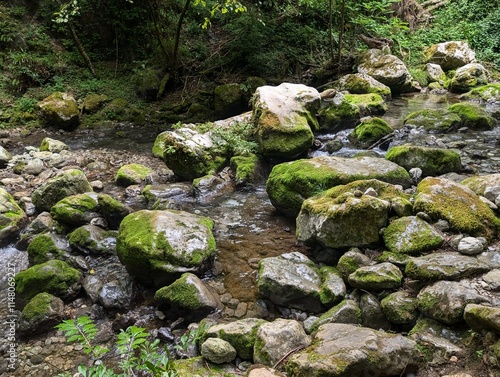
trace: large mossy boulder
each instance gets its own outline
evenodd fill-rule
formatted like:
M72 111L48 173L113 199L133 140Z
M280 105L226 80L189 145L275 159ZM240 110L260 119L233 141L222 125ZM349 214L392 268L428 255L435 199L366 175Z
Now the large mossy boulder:
M161 211L140 210L125 217L119 227L116 249L119 259L125 266L128 272L143 284L159 287L172 283L176 279L184 272L199 272L204 268L206 263L216 249L215 239L212 233L213 223L211 219L181 211L169 210Z
M79 109L76 101L72 95L68 93L55 92L37 104L41 111L43 119L49 126L69 131L75 129L79 123Z
M368 376L398 376L403 374L406 369L416 368L418 361L417 343L398 334L392 334L350 324L340 324L332 323L322 325L314 335L310 346L292 355L287 362L287 375L291 377L316 376L341 377Z
M359 73L349 74L343 76L332 84L334 88L340 91L347 91L352 94L367 94L372 93L377 94L384 98L388 98L391 97L391 89L387 85L383 84L375 79L371 76L367 74Z
M448 85L449 90L453 92L463 93L469 91L473 88L478 86L482 86L488 84L489 80L488 73L484 66L480 64L476 63L471 63L457 69L454 75L450 81Z
M406 144L405 145L395 146L389 149L385 156L387 160L391 161L408 170L415 168L421 168L423 177L429 176L440 175L451 172L460 172L462 169L461 158L459 153L453 150L440 148L425 147Z
M0 187L0 245L4 245L10 241L17 235L27 220L27 217L25 213L10 194L4 189Z
M459 183L469 188L473 191L478 195L483 196L494 202L496 198L500 193L500 173L494 173L492 174L480 175L468 177Z
M375 179L393 184L397 184L406 188L411 185L411 179L408 173L403 167L384 159L371 157L361 157L351 158L328 156L317 157L279 164L273 168L266 184L266 191L272 203L279 211L288 216L293 217L297 216L304 200L330 188L358 180Z
M425 212L434 220L444 219L448 221L452 230L468 234L472 236L481 236L492 240L498 233L498 229L500 225L500 221L492 210L471 190L465 186L444 178L431 177L427 177L418 184L417 189L417 194L415 198L414 207L415 212Z
M324 132L335 132L354 127L359 121L361 117L361 111L359 106L347 99L345 95L339 92L337 92L331 97L322 99L322 105L318 112L317 117L320 130ZM323 92L321 96L326 96Z
M393 94L417 91L411 74L406 66L399 58L394 55L385 53L381 50L375 49L370 49L362 54L360 57L360 63L358 66L358 72L372 76L376 80L388 86Z
M76 297L81 287L80 281L82 277L81 272L69 266L66 262L59 260L51 260L44 263L35 265L18 273L15 278L17 299L16 304L21 310L27 303L30 300L38 294L44 292L49 293L62 299L67 300Z
M461 121L461 125L469 128L475 130L491 130L495 125L495 119L486 112L486 110L477 104L471 103L458 103L450 106L447 110L456 114L460 117Z
M475 53L469 46L467 42L463 41L448 41L450 42L439 43L431 46L424 52L426 61L440 65L444 71L454 70L475 61Z
M463 94L460 98L470 100L474 100L489 103L495 104L500 102L500 83L493 83L473 88L468 92Z
M418 129L422 128L426 131L432 133L446 133L452 130L459 128L461 124L461 119L459 115L454 112L434 109L421 109L408 114L404 120L404 126Z
M93 191L92 187L88 181L84 173L78 169L69 169L60 173L43 184L34 190L32 194L32 201L39 210L44 211L49 211L57 202L66 197L72 195L89 192Z
M257 88L253 98L253 120L257 127L256 132L256 138L259 145L260 151L263 156L273 158L292 159L307 151L313 145L314 139L313 131L319 129L316 114L320 106L321 99L319 93L316 89L300 84L283 83L276 87L264 86Z
M99 217L98 206L98 194L93 192L80 194L72 195L60 200L51 208L50 213L52 218L67 228L73 228L90 223L93 218Z
M349 140L356 146L363 148L368 148L376 142L393 132L392 128L391 128L387 122L380 118L374 117L368 118L363 118L360 124L357 125L353 131L349 136Z
M260 261L257 282L259 292L262 296L266 297L276 304L281 306L316 312L320 312L323 308L320 297L322 285L321 276L318 270L312 261L302 254L296 252L292 252L277 257L265 258Z
M439 232L426 222L418 217L412 216L406 216L393 220L385 229L383 233L384 242L389 251L398 253L409 254L418 254L426 251L430 251L439 248L445 240Z

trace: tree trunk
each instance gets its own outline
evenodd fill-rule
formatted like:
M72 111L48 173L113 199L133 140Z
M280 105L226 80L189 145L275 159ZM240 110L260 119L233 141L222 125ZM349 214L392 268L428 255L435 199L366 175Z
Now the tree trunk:
M338 53L337 60L338 68L338 72L340 75L341 67L341 58L343 39L345 24L345 11L346 5L345 0L341 0L341 18L339 28L339 34Z
M184 7L179 17L175 36L175 40L173 53L171 69L171 73L176 81L177 80L178 72L177 73L178 65L178 52L180 40L180 37L183 21L192 0L186 0Z

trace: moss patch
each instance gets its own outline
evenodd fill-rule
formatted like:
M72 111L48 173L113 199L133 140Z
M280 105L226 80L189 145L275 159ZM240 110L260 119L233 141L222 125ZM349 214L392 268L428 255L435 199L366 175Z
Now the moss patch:
M483 108L476 104L470 103L458 103L450 106L448 109L450 111L457 114L461 119L462 125L471 129L478 130L490 130L495 126L495 121Z

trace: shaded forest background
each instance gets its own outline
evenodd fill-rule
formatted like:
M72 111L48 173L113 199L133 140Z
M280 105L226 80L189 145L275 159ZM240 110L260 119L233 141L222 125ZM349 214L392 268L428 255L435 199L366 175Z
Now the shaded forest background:
M122 98L141 109L153 106L158 110L166 106L189 107L217 85L232 82L240 83L243 91L247 77L258 76L271 85L286 81L302 83L317 87L355 69L356 51L386 45L405 62L416 79L425 82L422 67L422 50L432 44L452 40L466 40L476 52L478 58L489 70L496 71L500 64L500 0L372 0L360 2L352 0L253 0L213 2L209 0L79 0L9 0L0 3L0 128L37 124L33 115L38 101L55 91L71 92L78 100L92 94L104 95L109 99ZM159 80L160 92L151 97L140 87L150 80Z

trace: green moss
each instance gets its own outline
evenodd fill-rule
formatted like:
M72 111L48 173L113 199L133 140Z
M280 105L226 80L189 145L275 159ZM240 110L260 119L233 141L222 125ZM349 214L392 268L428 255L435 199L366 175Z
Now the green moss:
M253 154L249 156L235 156L231 158L230 163L231 168L235 171L235 178L237 183L248 182L252 182L256 174L256 168L259 160L257 155Z
M357 126L349 136L349 139L356 144L360 145L366 148L370 146L374 143L392 132L392 128L384 120L374 117L376 118L363 119L361 123Z
M22 311L23 318L29 321L36 321L44 318L47 313L51 310L51 306L54 296L48 293L39 293L29 301L29 302Z
M132 163L133 164L122 165L118 170L115 177L115 181L118 185L122 186L126 186L134 184L139 184L146 180L148 176L154 173L154 170L145 166L140 164Z
M356 104L348 102L343 97L341 103L337 105L331 105L326 107L322 107L318 112L318 118L320 130L335 132L354 125L359 121L361 110Z
M457 114L461 119L463 126L468 127L472 129L479 130L491 130L495 124L495 120L482 108L477 104L461 102L456 104L451 105L448 109L450 111Z
M388 110L388 106L380 94L372 93L367 94L345 94L345 99L349 102L356 105L362 110L366 111L370 114L384 114Z
M59 258L65 254L64 250L59 249L50 235L46 234L42 234L37 236L32 240L28 246L27 251L30 258L33 264L40 264L48 261L55 258Z
M419 295L418 300L418 309L424 313L428 312L428 311L433 309L441 303L442 299L442 298L436 295L429 294L428 292L424 292L424 294Z
M75 225L82 225L90 221L92 214L97 212L98 208L98 203L96 199L96 196L87 194L78 194L76 195L69 196L57 202L50 210L51 216L57 221L64 224Z
M184 309L195 310L200 308L203 304L199 300L199 293L195 286L187 281L190 274L185 272L180 278L170 285L157 290L154 297L155 300L161 303L174 303L178 306Z
M461 123L461 119L459 115L453 112L433 109L421 109L408 114L404 120L404 124L419 127L423 127L426 131L435 132L448 132L453 129L457 129Z
M474 88L468 92L461 96L461 98L470 99L479 99L483 101L489 101L493 100L496 101L500 101L500 83L490 83L492 84L485 85L478 87Z

